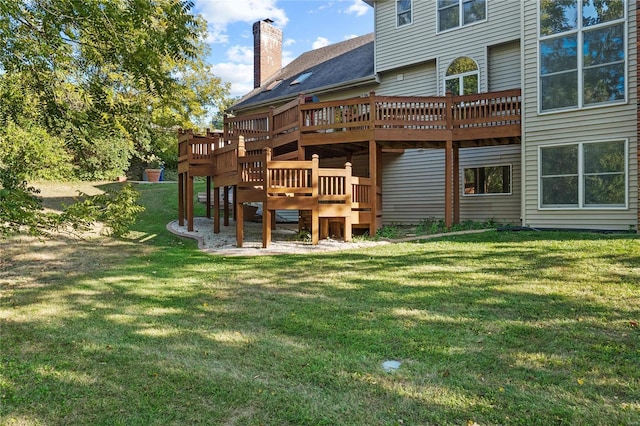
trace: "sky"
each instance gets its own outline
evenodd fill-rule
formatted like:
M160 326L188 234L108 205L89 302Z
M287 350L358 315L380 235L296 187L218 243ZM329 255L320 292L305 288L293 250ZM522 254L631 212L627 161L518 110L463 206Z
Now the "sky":
M207 42L212 50L208 61L215 75L224 81L231 83L231 97L241 96L253 89L253 44L252 23L268 18L274 21L273 25L283 30L283 66L307 51L373 32L373 8L361 0L194 0L195 6L193 12L202 16L208 22L208 35Z

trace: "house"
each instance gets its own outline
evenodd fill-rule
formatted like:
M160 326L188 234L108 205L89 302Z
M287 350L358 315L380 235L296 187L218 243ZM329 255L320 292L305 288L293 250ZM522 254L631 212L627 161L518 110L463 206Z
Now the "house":
M337 167L346 162L352 163L354 176L370 177L380 188L372 192L375 207L368 225L371 233L383 223L414 224L425 218L443 218L449 224L462 220L486 220L533 227L614 230L639 229L638 186L638 111L637 16L635 0L514 2L497 0L416 1L412 0L366 0L374 10L374 34L306 53L284 68L256 74L255 89L234 105L225 126L225 139L232 140L241 134L253 142L272 147L274 158L306 160L316 153L324 167ZM278 57L278 32L266 21L254 24L257 57ZM294 116L285 127L276 120L289 105Z

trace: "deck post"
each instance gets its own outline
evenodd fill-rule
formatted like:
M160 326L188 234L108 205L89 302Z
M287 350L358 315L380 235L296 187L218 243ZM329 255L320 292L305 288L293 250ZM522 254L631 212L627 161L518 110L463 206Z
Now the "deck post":
M347 205L348 209L347 215L344 220L344 241L348 242L352 241L352 216L351 207L353 198L352 193L352 165L350 161L345 164L345 201Z
M377 145L375 140L371 140L369 143L369 174L371 181L370 197L371 207L371 218L369 226L369 234L372 238L376 235L377 229L377 214L378 198L377 194L378 174L377 165L378 167L378 152Z
M184 179L185 173L179 173L178 176L178 222L179 226L184 226L185 210L184 183Z
M311 177L312 197L315 201L311 212L312 220L311 226L312 240L312 245L317 245L319 242L319 214L318 201L317 203L319 192L319 158L318 154L313 154L312 159L312 170Z
M206 176L206 217L210 219L212 217L211 214L211 183L212 181L211 176Z
M220 233L220 188L215 186L213 191L213 195L214 213L213 211L214 233L216 234Z
M223 190L223 200L224 204L223 208L224 216L224 226L229 226L230 211L229 210L229 186L225 186Z
M241 248L243 246L244 232L243 225L244 227L243 212L243 203L238 200L238 197L234 197L235 208L236 228L236 233L237 247ZM242 169L239 161L240 157L244 157L246 153L244 137L240 135L238 140L237 151L236 160L237 158L237 166L238 182L241 183L243 182L243 178Z
M194 181L194 177L187 173L186 176L186 206L187 226L187 230L191 232L194 230L194 202L193 198Z
M376 105L375 91L370 91L369 96L369 104L370 102L369 109L370 109L369 114L369 125L368 123L369 129L367 130L374 131L375 129L375 121L377 116Z
M271 142L274 138L274 127L275 129L274 120L274 114L275 106L271 106L269 109L268 118L267 116L268 123L267 121L268 131L268 138Z
M242 248L243 246L244 235L243 224L243 203L238 201L235 202L236 218L236 233L237 247Z
M454 214L453 213L453 182L454 178L453 167L454 160L453 147L453 141L447 139L445 149L445 209L444 213L445 225L447 228L452 226Z
M271 229L272 231L272 222L274 215L269 205L268 201L269 197L268 192L271 185L270 178L270 174L268 169L268 165L271 160L271 148L267 147L263 149L264 155L263 174L264 196L262 210L263 215L262 218L262 248L268 248L271 242L272 236Z
M453 165L452 163L453 171L453 224L457 224L460 223L460 180L459 157L459 143L454 143L452 152L453 156Z

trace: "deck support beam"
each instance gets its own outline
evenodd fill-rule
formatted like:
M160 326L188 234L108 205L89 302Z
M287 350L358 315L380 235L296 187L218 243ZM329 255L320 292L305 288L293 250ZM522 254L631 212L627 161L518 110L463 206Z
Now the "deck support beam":
M445 218L445 226L450 227L455 224L459 223L459 200L460 196L459 159L459 147L451 140L447 140L445 148L445 210L444 214Z
M194 229L194 199L193 195L194 185L194 177L187 173L186 176L186 206L187 226L187 230L191 233Z
M184 226L185 212L185 204L184 185L184 181L185 173L179 173L178 176L178 222L179 226Z
M371 189L370 198L371 206L371 218L369 226L369 234L372 238L376 235L377 229L378 203L378 196L377 192L378 182L378 163L379 165L378 156L379 152L378 151L376 140L371 140L369 143L369 174L371 181Z
M206 217L210 219L212 217L211 214L211 186L212 180L211 176L206 176Z
M214 211L213 215L214 221L214 233L216 234L220 233L220 188L216 186L215 186L213 191L214 193Z

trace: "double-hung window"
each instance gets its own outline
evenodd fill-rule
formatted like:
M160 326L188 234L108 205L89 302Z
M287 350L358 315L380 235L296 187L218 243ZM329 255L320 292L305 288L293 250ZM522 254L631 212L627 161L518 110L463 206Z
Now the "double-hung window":
M592 142L540 148L540 207L545 208L625 208L627 201L627 146L626 141L608 141L606 142Z
M398 27L410 24L412 23L412 0L397 0L396 3L397 25Z
M438 26L438 31L440 32L459 27L465 26L477 22L482 21L486 19L486 0L438 0L437 4Z
M561 109L579 108L601 104L624 101L626 92L625 62L626 62L625 20L626 0L540 0L539 41L540 69L539 73L540 99L540 110L545 111Z

